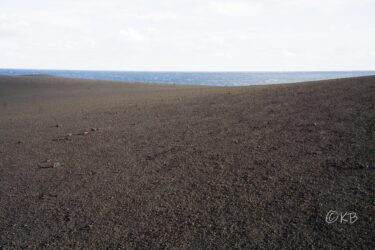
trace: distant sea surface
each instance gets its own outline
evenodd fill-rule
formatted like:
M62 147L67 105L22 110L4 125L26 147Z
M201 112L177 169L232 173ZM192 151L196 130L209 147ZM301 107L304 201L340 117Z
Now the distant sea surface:
M89 71L67 70L40 70L18 69L0 69L0 75L21 75L44 74L67 77L103 80L130 81L135 82L157 83L176 84L206 85L219 86L241 86L265 84L269 84L290 83L308 81L362 76L375 75L375 71L344 71L320 72L316 71L308 72L170 72L114 71Z

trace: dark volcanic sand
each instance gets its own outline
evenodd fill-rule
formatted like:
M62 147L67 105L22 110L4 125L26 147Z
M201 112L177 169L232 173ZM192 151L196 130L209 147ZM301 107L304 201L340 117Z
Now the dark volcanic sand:
M1 76L0 81L0 248L130 248L145 249L164 248L187 249L213 248L280 249L375 249L375 77L368 77L297 84L232 88L124 84L41 76L9 77ZM332 224L326 223L326 215L331 210L356 213L358 220L353 223L338 220ZM47 159L60 163L53 168ZM78 135L88 130L88 135Z

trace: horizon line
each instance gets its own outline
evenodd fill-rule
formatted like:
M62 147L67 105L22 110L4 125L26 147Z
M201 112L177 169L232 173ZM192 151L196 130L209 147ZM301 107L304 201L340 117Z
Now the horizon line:
M165 73L260 73L265 72L286 73L291 72L289 73L302 72L375 72L375 69L363 69L357 70L359 69L349 70L123 70L115 69L117 70L107 69L69 69L47 68L1 68L0 66L0 70L28 70L33 71L31 70L40 71L86 71L109 72L142 72Z

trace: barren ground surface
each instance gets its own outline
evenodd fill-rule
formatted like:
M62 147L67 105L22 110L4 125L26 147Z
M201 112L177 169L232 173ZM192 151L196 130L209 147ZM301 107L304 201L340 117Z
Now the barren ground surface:
M0 80L0 248L126 248L225 249L236 248L259 249L338 249L347 248L370 249L375 247L375 77L368 77L295 84L225 88L115 83L41 76L8 77L2 76ZM326 215L331 209L340 212L355 212L359 219L352 224L338 221L331 224L326 223Z

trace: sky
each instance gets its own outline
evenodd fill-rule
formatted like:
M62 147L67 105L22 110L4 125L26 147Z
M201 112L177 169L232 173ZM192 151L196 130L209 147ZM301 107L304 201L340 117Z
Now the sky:
M269 71L352 70L375 70L375 0L205 0L100 0L0 0L0 68L102 70L159 71Z

